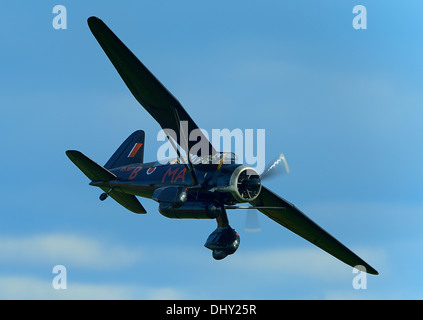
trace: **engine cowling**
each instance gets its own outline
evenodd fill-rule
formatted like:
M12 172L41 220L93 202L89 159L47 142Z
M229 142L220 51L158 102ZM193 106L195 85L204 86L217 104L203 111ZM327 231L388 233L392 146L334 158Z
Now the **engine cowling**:
M222 174L219 177L217 183L216 192L221 192L230 193L234 199L238 202L249 202L255 200L258 196L261 190L261 179L259 174L252 168L246 165L237 166L230 174L231 165L223 170Z

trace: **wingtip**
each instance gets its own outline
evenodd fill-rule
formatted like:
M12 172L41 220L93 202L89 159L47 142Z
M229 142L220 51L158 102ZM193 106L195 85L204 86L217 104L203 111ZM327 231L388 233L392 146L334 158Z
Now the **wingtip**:
M367 264L366 268L366 272L373 275L379 275L379 272L369 265Z
M376 270L374 269L369 272L369 273L373 275L379 275L379 272Z
M363 264L354 266L354 269L356 269L360 271L363 271L369 274L375 275L379 275L378 271L376 270L372 267L366 263L364 266Z
M66 150L65 153L67 155L75 154L76 153L81 153L77 150Z
M98 17L94 16L90 16L87 20L88 24L89 24L95 21L99 21L100 19Z
M91 28L89 29L91 29L97 25L103 23L104 23L101 19L95 16L92 16L87 19L88 26Z
M66 150L65 153L68 157L72 155L76 150Z

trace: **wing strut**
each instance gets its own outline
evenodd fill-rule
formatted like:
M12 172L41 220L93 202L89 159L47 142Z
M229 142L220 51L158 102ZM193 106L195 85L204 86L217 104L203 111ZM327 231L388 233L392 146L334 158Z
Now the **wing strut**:
M200 186L196 172L191 160L191 156L189 151L186 153L187 157L188 165L181 156L179 151L177 147L173 142L172 145L176 151L180 160L184 165L186 167L189 174L195 187ZM181 130L181 121L178 112L176 108L173 108L178 128L181 134L180 140L181 139L180 143L183 149L186 149L183 147L188 146L188 140L185 134L184 130ZM167 139L171 140L169 137Z

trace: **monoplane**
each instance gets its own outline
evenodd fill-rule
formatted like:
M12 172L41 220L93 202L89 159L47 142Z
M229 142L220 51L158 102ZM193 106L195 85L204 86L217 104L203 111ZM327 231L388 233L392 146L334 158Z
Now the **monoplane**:
M159 212L168 218L216 219L217 227L207 238L205 246L212 251L213 257L218 260L232 254L238 249L240 242L239 234L230 226L226 210L243 208L258 211L352 267L362 266L369 274L379 274L376 270L314 222L293 205L261 184L263 176L250 166L237 163L235 154L228 152L218 152L212 145L176 98L156 78L106 25L103 21L96 17L89 17L88 24L94 36L135 98L158 123L167 135L178 156L172 161L165 163L160 161L144 163L145 134L143 130L134 131L120 146L103 167L77 150L68 150L65 155L92 181L88 184L103 189L99 199L103 201L109 196L127 209L137 214L145 214L146 211L136 196L152 199L157 202ZM188 139L193 130L197 132L196 139Z

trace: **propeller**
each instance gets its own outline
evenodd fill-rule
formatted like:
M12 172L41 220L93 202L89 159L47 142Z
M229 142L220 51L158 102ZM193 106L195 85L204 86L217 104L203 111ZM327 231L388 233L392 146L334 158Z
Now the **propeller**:
M283 153L282 153L270 163L263 172L260 177L262 181L270 179L284 174L288 174L290 171L288 164L285 157ZM247 213L245 223L244 231L253 233L262 231L259 224L259 219L256 210L248 210Z
M260 232L261 230L258 217L257 212L256 210L250 210L245 214L247 214L246 217L244 231L246 232L253 233Z
M264 180L274 177L278 175L288 173L290 172L288 164L285 157L283 153L281 153L277 158L273 160L273 162L269 165L267 167L263 172L261 175L261 179Z

